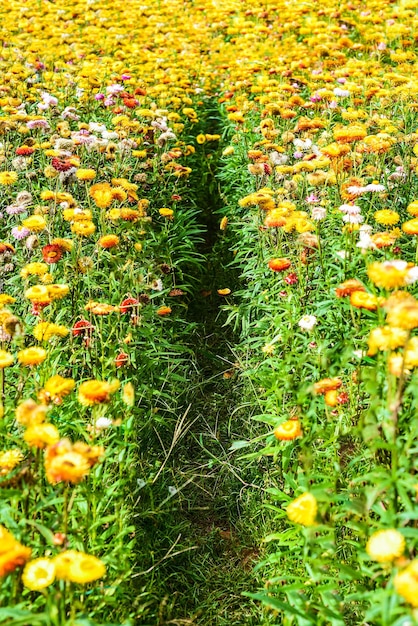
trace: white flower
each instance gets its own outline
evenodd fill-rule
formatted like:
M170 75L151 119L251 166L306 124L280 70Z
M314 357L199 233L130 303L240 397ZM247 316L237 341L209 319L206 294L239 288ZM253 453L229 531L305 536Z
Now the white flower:
M270 160L273 165L283 165L288 161L289 157L288 155L281 153L276 152L278 151L274 151L270 153Z
M314 221L319 221L325 218L326 216L326 210L324 207L320 206L315 206L317 207L312 207L311 212L311 216Z
M351 195L362 195L362 194L367 192L367 191L366 187L365 187L353 185L347 188L347 192Z
M97 418L94 425L95 429L95 430L99 431L104 430L112 426L112 420L106 417L101 417Z
M369 192L383 192L387 189L383 185L376 183L373 183L366 185L365 190Z
M307 151L312 147L312 140L308 138L304 140L297 138L293 140L293 144L298 150Z
M342 251L337 251L336 254L339 258L343 260L347 258L347 252L344 250L340 250Z
M415 283L418 279L418 267L414 266L408 270L407 275L405 278L405 283L407 284L411 284Z
M345 90L337 87L333 91L334 95L338 97L348 97L350 96L350 92L349 90Z
M347 223L354 224L360 224L364 219L364 217L360 214L347 214L343 216L343 221Z
M313 330L317 323L317 318L313 315L305 315L299 320L298 325L302 330L308 331L308 332Z
M357 242L356 247L360 248L364 252L369 249L377 249L376 245L369 234L365 232L366 233L361 233L360 236L358 243Z
M344 204L339 207L339 209L342 213L352 215L356 215L360 213L361 212L361 208L359 206L355 205L348 204Z

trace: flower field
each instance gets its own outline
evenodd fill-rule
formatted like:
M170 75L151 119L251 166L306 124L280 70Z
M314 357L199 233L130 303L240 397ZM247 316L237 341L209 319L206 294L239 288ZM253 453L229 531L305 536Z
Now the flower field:
M0 626L329 625L413 626L418 623L418 47L418 0L321 2L212 0L4 0L0 7Z

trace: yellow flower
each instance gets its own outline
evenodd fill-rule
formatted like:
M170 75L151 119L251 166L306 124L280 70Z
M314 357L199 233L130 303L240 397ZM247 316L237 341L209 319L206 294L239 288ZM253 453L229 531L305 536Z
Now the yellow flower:
M110 401L110 397L119 387L119 381L116 380L109 383L107 381L91 380L85 382L80 385L78 398L80 403L86 406L92 406L90 405L105 403Z
M28 276L33 275L42 276L48 272L48 264L41 262L32 262L24 266L20 272L20 276L23 278L27 278Z
M53 402L58 403L64 397L71 393L75 386L75 381L70 378L65 378L59 375L54 375L46 382L43 389L39 392L38 397L40 400L46 403Z
M55 567L54 562L50 559L44 557L33 560L26 564L22 574L22 581L25 587L33 591L38 591L46 588L54 582L55 578Z
M406 280L408 276L408 272L409 268L406 262L398 260L394 260L394 261L374 262L367 268L367 273L371 281L377 286L381 288L390 289L403 286L406 284Z
M64 337L68 335L69 331L65 326L59 325L53 323L47 322L40 322L34 327L32 335L39 341L48 341L55 336L60 337Z
M41 363L46 359L47 355L46 351L42 348L36 347L30 347L19 352L17 356L19 362L23 365L37 365Z
M397 574L394 579L394 585L396 592L400 595L411 605L416 608L418 607L418 559L415 559L404 569Z
M395 327L407 330L411 330L418 327L418 302L411 302L407 301L400 303L389 310L386 320L388 325L392 327Z
M47 289L49 297L53 300L57 300L62 298L66 296L69 292L69 286L66 284L50 284L52 285L48 285Z
M286 421L279 425L274 429L274 436L279 440L284 441L288 441L293 440L303 435L300 422L298 419L285 420Z
M96 228L95 224L89 220L78 221L74 222L71 226L71 231L75 234L82 236L86 236L86 237L91 235L95 232Z
M402 226L402 230L407 234L412 235L418 235L418 218L417 218L404 222Z
M51 241L51 245L59 245L63 250L67 251L71 251L74 245L74 242L70 239L60 238L56 238Z
M24 564L31 557L31 549L26 547L21 544L2 526L0 526L0 577L5 576Z
M398 223L400 219L399 214L395 211L388 209L383 209L375 212L374 217L375 221L379 224L384 225L393 225Z
M380 563L390 562L398 558L403 554L405 547L405 540L402 534L398 531L394 529L390 529L386 530L381 530L372 534L367 543L366 548L367 554L374 560Z
M315 525L315 520L317 512L317 502L314 496L310 493L306 492L291 502L286 508L287 515L290 521L306 526L311 526Z
M131 407L134 405L135 397L135 390L133 385L131 382L127 382L124 386L122 390L122 399L125 404L129 407Z
M75 451L71 443L68 439L63 439L47 447L45 453L45 467L47 480L51 484L56 484L63 481L77 484L82 481L84 477L88 475L91 466L85 455L80 452Z
M5 172L0 172L0 185L2 185L7 186L12 185L17 182L18 178L18 175L16 171L3 171Z
M0 453L0 475L6 474L12 470L23 460L24 456L22 452L17 448L9 450Z
M30 447L34 447L42 449L49 445L55 444L59 441L60 437L58 430L53 424L47 423L30 425L25 432L23 436L24 440Z
M67 550L54 558L54 562L56 569L56 576L60 579L82 584L86 584L94 581L104 576L106 572L106 568L102 561L96 557L80 552L73 550Z
M368 341L369 349L367 354L370 356L374 356L380 350L384 351L389 350L394 350L399 347L404 346L408 338L408 332L404 329L387 326L383 327L379 327L372 329Z
M48 287L41 285L36 285L26 290L24 294L27 299L34 303L45 303L47 304L51 302L51 299L49 294Z
M0 350L0 369L3 369L13 364L14 360L14 359L13 355L8 352L4 350Z
M112 189L109 183L98 183L90 188L89 194L93 199L96 204L99 208L107 208L112 204L114 197Z
M159 211L160 215L169 219L173 219L174 213L175 212L171 209L167 208L160 208Z
M5 294L0 294L0 308L1 308L5 305L14 303L16 300L15 298L9 295Z
M206 136L203 134L199 134L198 136L197 134L196 140L198 144L204 144L206 141Z
M15 413L16 421L20 424L24 426L29 426L42 423L45 419L47 411L47 407L43 405L38 405L33 399L28 399L19 404L16 409Z
M47 225L44 217L40 215L32 215L22 221L22 225L28 229L33 232L40 232L45 229Z
M228 223L228 217L224 216L221 220L220 225L219 227L221 231L225 231L227 227Z
M76 178L82 181L89 181L94 179L96 175L96 171L92 169L78 169L76 173Z

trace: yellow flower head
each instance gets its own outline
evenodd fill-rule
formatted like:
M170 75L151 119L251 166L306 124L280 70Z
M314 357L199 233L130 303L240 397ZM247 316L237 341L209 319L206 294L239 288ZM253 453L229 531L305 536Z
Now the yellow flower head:
M24 426L28 426L44 422L48 408L44 405L37 404L34 400L28 399L19 404L16 409L15 416L18 423Z
M286 508L287 515L290 521L306 526L311 526L315 525L315 520L317 512L317 502L314 496L310 492L306 492L291 502Z
M375 212L374 217L375 221L379 224L387 226L394 225L399 222L400 218L399 214L395 211L388 209L383 209Z
M397 593L401 596L413 607L418 608L418 559L415 559L404 569L397 574L394 579L394 586Z
M95 380L91 380L85 382L80 385L78 398L80 403L86 406L92 406L90 405L105 403L110 401L110 397L119 387L119 382L116 380L111 382Z
M41 215L32 215L22 221L22 225L27 228L32 232L40 232L45 229L47 225L45 218Z
M56 575L58 579L65 580L76 583L85 584L92 582L104 576L106 572L105 566L101 560L94 556L72 550L68 550L63 552L54 558L54 563L56 570Z
M12 184L16 183L18 179L18 175L16 171L3 171L5 172L0 172L0 185L7 186L14 185Z
M11 471L23 460L24 456L22 452L17 448L9 450L0 453L0 475L4 475Z
M24 440L30 447L34 447L42 449L49 445L57 443L60 438L58 430L53 424L47 423L43 423L39 424L35 424L28 427L23 436Z
M29 562L25 567L22 574L22 581L25 587L33 591L38 591L46 588L54 582L55 578L55 567L54 562L50 559L43 557Z
M82 181L89 181L94 179L96 175L96 171L92 169L78 169L76 173L76 178Z
M30 347L19 352L17 356L19 362L23 365L38 365L42 363L46 359L47 355L46 351L42 348L36 347Z
M405 547L405 540L402 534L398 531L394 529L390 529L386 530L381 530L372 534L367 543L366 548L367 554L374 560L380 563L390 562L398 558L403 554Z
M8 352L4 350L0 350L0 369L3 369L13 364L14 360L14 359L13 355Z

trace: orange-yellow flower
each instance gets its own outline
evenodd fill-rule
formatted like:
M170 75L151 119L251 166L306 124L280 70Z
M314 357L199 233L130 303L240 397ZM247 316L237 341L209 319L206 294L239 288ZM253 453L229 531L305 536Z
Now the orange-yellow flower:
M272 258L268 263L268 267L272 270L276 272L281 272L286 270L291 266L291 262L289 259L285 258Z
M19 543L9 531L7 531L5 527L0 526L0 578L10 573L19 567L25 564L25 562L29 560L31 555L31 549L26 547Z
M98 245L103 248L108 249L115 247L119 244L120 240L120 238L116 235L111 235L113 234L109 235L106 235L101 237L98 241Z
M361 291L356 290L350 294L350 304L357 308L363 308L372 311L376 310L378 305L378 301L377 297L371 294Z
M274 434L277 439L283 441L289 441L297 438L303 435L300 422L298 419L285 420L286 421L279 425L274 429Z
M38 347L30 347L19 352L17 356L19 362L23 365L38 365L46 359L47 355L46 351L42 348Z
M81 384L79 388L78 397L80 403L86 406L97 404L105 403L110 401L110 397L119 387L119 381L115 380L110 383L106 381L90 380Z

